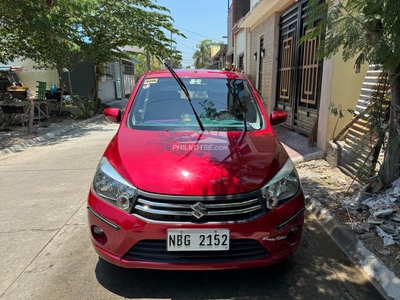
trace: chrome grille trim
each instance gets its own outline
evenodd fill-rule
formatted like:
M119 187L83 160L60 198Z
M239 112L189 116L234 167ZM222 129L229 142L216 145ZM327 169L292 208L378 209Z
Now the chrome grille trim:
M258 204L258 208L260 208L259 201L258 199L252 199L247 201L231 203L211 204L203 203L206 208L211 208L209 209L228 207L226 208L233 207L240 207L252 204ZM169 203L157 202L146 200L138 197L137 202L140 203L151 206L160 207L171 208L191 208L189 207L193 204L179 204Z
M211 211L206 214L211 216L215 215L228 215L239 214L243 214L247 213L261 209L261 206L259 205L257 206L245 209L241 209L226 211Z
M262 204L258 191L242 194L210 196L192 196L170 195L155 194L139 190L138 196L135 200L131 214L146 220L169 222L229 222L248 221L256 218L266 213L265 208Z
M162 215L175 215L186 216L190 216L192 211L179 211L161 210L146 208L142 206L136 205L135 209L145 212ZM241 209L225 211L207 211L207 215L212 216L225 215L242 214L250 212L261 209L260 205L256 206L245 209Z
M161 210L146 208L142 206L136 205L135 208L136 209L144 212L156 214L161 215L173 215L186 216L190 216L192 212L188 211L177 211Z

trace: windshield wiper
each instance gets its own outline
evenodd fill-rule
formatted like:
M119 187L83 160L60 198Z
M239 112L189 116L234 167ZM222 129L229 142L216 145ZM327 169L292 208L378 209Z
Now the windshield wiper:
M244 127L244 131L247 131L247 125L246 118L246 114L245 114L243 106L239 98L235 92L232 87L229 83L226 83L227 86L229 91L232 95L233 96L237 106L242 114L243 116Z
M205 131L205 129L192 103L190 95L184 83L183 82L171 67L166 63L163 63L173 76L174 78L178 83L182 90L185 94L189 101L191 107L193 111L200 128L203 131Z

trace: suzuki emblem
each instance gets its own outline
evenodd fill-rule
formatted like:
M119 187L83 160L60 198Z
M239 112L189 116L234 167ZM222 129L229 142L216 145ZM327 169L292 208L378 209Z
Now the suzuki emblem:
M200 202L198 202L195 204L190 206L193 211L190 213L194 216L198 219L199 219L204 216L207 215L207 211L206 213L207 207L205 205Z

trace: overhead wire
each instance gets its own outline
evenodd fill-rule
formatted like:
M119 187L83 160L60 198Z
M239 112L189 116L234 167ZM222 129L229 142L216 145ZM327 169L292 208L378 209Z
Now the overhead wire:
M200 10L215 11L222 11L227 12L227 10L225 9L215 9L199 8L195 8L191 7L193 8L178 7L174 7L168 6L168 9L174 8L175 9L180 9L193 10L197 11Z
M193 34L200 35L198 36L204 37L208 39L214 40L213 39L215 38L208 37L197 33L186 29L175 25L174 26L179 29L184 30Z

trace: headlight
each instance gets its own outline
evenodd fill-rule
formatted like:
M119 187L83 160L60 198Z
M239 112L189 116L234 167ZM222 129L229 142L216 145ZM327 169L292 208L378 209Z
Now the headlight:
M295 196L299 189L300 185L300 181L294 165L290 158L288 158L282 167L278 172L265 186L261 188L261 193L266 202L267 209L272 209L276 208L279 204L279 202L292 197Z
M126 211L130 210L132 204L132 200L137 193L137 189L122 177L112 166L107 159L108 158L103 157L100 162L93 180L93 188L97 195L108 202Z

